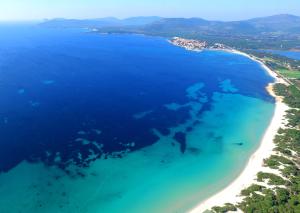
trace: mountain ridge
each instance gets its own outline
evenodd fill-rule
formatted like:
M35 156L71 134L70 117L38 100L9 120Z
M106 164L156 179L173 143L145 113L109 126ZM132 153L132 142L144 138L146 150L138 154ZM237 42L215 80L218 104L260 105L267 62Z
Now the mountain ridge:
M90 28L114 26L137 26L144 25L155 22L156 21L163 18L156 16L139 16L137 17L131 17L124 19L120 19L113 17L96 18L92 19L76 19L56 18L46 20L38 25L45 27L68 28L79 28L90 27Z
M122 20L113 18L108 19L76 20L70 20L66 19L62 20L51 20L40 24L40 26L53 27L81 27L93 29L94 32L105 33L125 33L142 34L154 36L171 37L175 36L194 39L204 40L211 43L221 42L229 46L240 48L248 48L253 49L262 48L291 49L300 47L300 16L285 14L281 14L266 17L261 17L239 21L212 21L200 18L176 18L148 17L134 17Z
M171 32L181 30L189 32L200 32L226 34L230 33L237 34L252 34L268 32L283 32L300 33L300 17L298 16L287 14L280 14L271 16L261 17L238 21L212 21L201 18L194 17L192 18L166 18L155 16L146 16L132 17L124 19L120 19L112 17L93 19L54 19L48 20L40 24L41 26L48 27L81 28L79 27L92 28L115 28L120 30L157 32L158 31L169 31Z

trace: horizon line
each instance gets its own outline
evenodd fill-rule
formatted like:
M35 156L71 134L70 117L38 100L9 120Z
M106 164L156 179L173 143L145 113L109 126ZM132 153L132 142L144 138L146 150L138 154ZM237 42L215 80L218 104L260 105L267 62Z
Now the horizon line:
M186 16L171 16L163 17L165 16L152 15L146 16L140 15L124 17L111 16L97 17L77 18L67 17L69 18L63 17L44 18L38 19L0 19L0 23L8 22L12 23L13 22L17 23L24 22L41 22L49 20L61 19L70 20L92 20L99 19L112 18L120 20L123 20L131 18L146 17L144 18L151 17L158 17L163 19L168 18L176 18L191 19L195 18L198 19L202 19L210 21L216 21L229 22L240 21L244 21L257 18L271 17L273 16L288 15L293 16L300 17L300 15L296 15L291 13L280 13L278 14L269 15L261 16L257 16L249 18L233 20L228 20L212 19L208 19L198 16L184 17Z

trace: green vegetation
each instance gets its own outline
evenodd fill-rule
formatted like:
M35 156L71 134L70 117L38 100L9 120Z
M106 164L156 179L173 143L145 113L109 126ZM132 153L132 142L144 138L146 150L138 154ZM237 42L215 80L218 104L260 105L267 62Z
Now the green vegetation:
M292 150L298 153L299 152L300 154L300 131L297 129L284 129L280 130L278 135L276 135L275 140L274 140L277 145L278 148L289 150Z
M244 196L248 196L252 194L255 194L257 192L262 192L265 187L260 185L254 184L249 187L241 191L241 195Z
M264 160L264 164L269 167L273 169L278 169L280 165L281 165L279 161L278 162L275 158L271 158L271 157L269 158Z
M287 177L287 178L295 176L298 176L300 173L300 171L296 165L290 165L285 167L283 167L285 168L281 170L283 176Z
M296 109L292 109L287 112L287 116L286 116L288 120L288 126L290 127L299 128L300 126L300 110Z
M241 202L238 206L242 211L247 212L271 213L276 212L294 212L293 206L289 206L289 200L291 199L289 191L285 189L281 188L277 188L275 192L271 190L265 190L260 194L254 194L251 196L246 197L243 202ZM289 209L290 211L287 210Z
M237 209L233 204L227 203L223 206L221 207L213 207L213 211L217 212L218 213L225 213L229 211L236 211Z
M300 60L291 59L287 57L267 52L251 50L242 50L260 59L265 64L270 68L275 71L280 75L284 77L289 81L299 88L300 88Z
M283 84L277 84L274 86L274 90L279 96L283 96L284 98L284 102L290 106L290 107L295 108L300 108L300 91L295 87L297 86L291 85L292 86L287 86Z
M268 184L273 185L286 185L287 183L284 179L276 175L271 173L267 173L259 172L257 175L257 180L260 182L264 182L265 180L269 180L268 183Z
M283 156L273 155L267 159L264 160L265 165L266 165L271 168L274 169L278 169L280 165L294 165L293 161L292 161L285 157Z
M288 78L296 79L300 79L300 71L298 70L291 70L284 68L280 69L277 70L277 71L284 76Z
M281 172L281 176L270 173L259 172L257 175L257 181L262 182L267 182L270 187L266 187L256 184L252 185L241 192L243 198L242 202L238 203L235 207L247 213L300 213L300 172L299 168L300 162L300 131L299 127L300 121L300 92L294 85L288 86L281 84L276 84L273 89L277 95L283 96L284 102L294 109L292 109L287 112L288 126L284 129L280 129L274 140L276 147L277 154L270 157L264 161L265 165L273 169L276 169ZM223 207L216 207L212 209L215 212L226 212L230 211L226 207L230 206L232 208L235 206L232 204L227 204Z

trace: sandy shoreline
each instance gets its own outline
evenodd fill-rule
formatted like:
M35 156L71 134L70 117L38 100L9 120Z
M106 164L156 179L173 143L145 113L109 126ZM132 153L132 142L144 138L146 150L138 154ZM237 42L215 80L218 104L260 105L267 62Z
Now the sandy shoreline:
M279 128L284 126L284 119L286 112L289 108L286 104L282 103L281 97L276 97L272 89L272 83L266 88L270 94L276 98L275 109L273 117L261 141L259 148L255 152L250 158L246 166L240 175L231 183L224 189L202 202L197 205L194 209L190 210L191 213L201 213L205 211L210 209L215 206L221 206L227 203L231 203L236 204L242 200L242 196L239 196L241 191L252 184L256 182L256 174L261 171L270 172L270 168L263 166L263 160L271 156L274 152L273 150L275 147L273 140ZM251 59L258 63L275 79L275 83L285 83L285 81L277 76L277 74L270 69L263 63L257 59L245 53L235 50L226 50L229 52L242 55Z

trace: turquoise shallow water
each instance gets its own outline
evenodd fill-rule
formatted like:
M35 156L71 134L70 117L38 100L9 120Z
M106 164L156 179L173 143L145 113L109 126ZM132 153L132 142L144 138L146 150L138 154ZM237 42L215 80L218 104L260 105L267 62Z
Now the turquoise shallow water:
M127 212L132 213L149 212L185 212L202 200L222 189L239 175L252 153L256 150L274 112L274 100L266 93L265 86L272 80L258 64L242 56L218 51L191 52L171 45L165 39L132 35L102 35L85 33L78 31L60 30L1 26L0 42L2 45L0 49L0 94L3 100L0 104L1 119L0 124L0 212L28 212L32 213L49 212L112 213Z
M23 163L8 173L0 176L1 187L0 192L7 195L1 199L0 204L2 212L124 212L184 212L196 204L224 187L236 177L245 165L247 160L257 147L260 139L269 121L272 115L273 105L256 99L234 94L214 94L215 102L211 111L205 113L200 120L205 126L201 125L189 134L187 138L187 151L184 155L179 152L179 145L173 145L174 141L168 137L162 137L156 144L126 155L121 161L117 158L110 158L106 160L99 160L93 163L90 168L80 171L87 175L85 179L67 177L63 172L56 168L47 168L40 164L33 164ZM249 142L242 146L238 146L233 143L243 141ZM222 146L218 144L222 136Z

